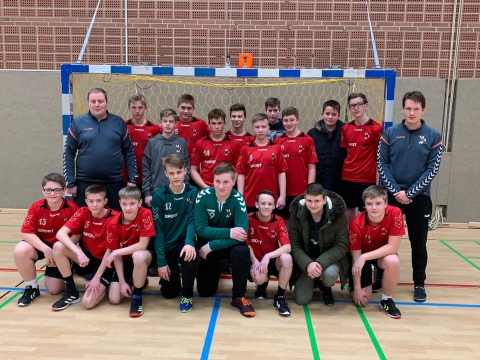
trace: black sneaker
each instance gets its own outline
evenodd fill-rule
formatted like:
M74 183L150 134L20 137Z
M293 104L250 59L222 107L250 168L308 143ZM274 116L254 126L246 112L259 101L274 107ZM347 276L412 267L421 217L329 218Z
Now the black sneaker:
M414 296L413 298L415 302L425 302L427 297L426 292L424 286L415 286L414 289Z
M266 299L267 295L267 293L268 281L261 285L257 285L256 288L255 294L255 298L260 299Z
M255 311L253 307L250 302L244 297L238 297L234 299L232 299L231 305L240 309L240 312L243 316L248 317L254 317L255 315Z
M77 292L69 291L67 290L64 294L61 299L56 302L52 305L52 310L57 311L58 311L62 310L66 308L71 304L77 303L80 301L80 297L78 291Z
M400 319L401 317L401 313L397 307L396 307L395 303L392 298L390 298L386 300L381 300L379 304L379 309L381 310L385 310L389 317L396 319Z
M372 285L372 293L378 293L381 288L382 290L382 280L377 279Z
M328 306L330 307L334 305L334 299L331 287L326 287L321 282L319 287L322 292L322 297L324 305Z
M18 301L18 306L23 307L29 306L33 301L33 299L40 296L40 293L39 288L34 288L31 286L25 286L27 287L23 290L21 298Z
M143 313L143 304L142 297L137 295L133 295L132 297L130 311L130 317L138 317L142 315Z
M279 316L280 315L287 316L291 314L288 304L284 296L278 296L277 293L274 297L273 307L277 308Z

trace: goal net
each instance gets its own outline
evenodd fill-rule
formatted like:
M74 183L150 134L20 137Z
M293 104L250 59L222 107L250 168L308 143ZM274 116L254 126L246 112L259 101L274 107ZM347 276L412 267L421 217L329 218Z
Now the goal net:
M205 120L209 111L215 108L221 108L227 115L227 128L231 127L228 118L230 106L235 103L243 103L247 110L247 117L251 118L254 114L266 111L264 105L266 98L275 97L281 101L281 109L291 105L299 110L300 118L300 129L307 132L321 117L323 103L328 100L337 100L341 105L340 120L345 121L351 120L351 116L346 106L348 94L355 92L364 93L369 101L368 115L387 126L392 121L393 101L393 92L395 77L395 70L314 70L228 69L160 68L150 67L62 65L63 119L64 136L72 118L88 111L87 94L90 89L96 87L103 88L108 94L108 110L126 119L131 117L127 107L127 99L134 93L143 94L147 99L147 118L158 123L160 111L167 108L176 109L179 96L186 93L194 95L196 104L194 115ZM246 124L246 128L250 129L250 124Z

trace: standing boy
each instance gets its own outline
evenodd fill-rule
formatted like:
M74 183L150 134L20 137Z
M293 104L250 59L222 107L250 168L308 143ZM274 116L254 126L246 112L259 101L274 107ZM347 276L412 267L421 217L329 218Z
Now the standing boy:
M382 186L372 185L363 192L363 200L365 204L366 210L359 214L349 225L349 236L350 250L352 257L352 272L354 284L353 299L356 305L363 307L367 305L372 292L372 265L384 270L383 275L383 290L379 308L385 310L390 317L397 319L401 318L401 314L392 298L393 293L400 276L400 262L397 254L401 243L402 237L405 233L402 213L400 209L387 204L387 192Z
M134 94L128 98L128 109L132 115L131 119L125 121L130 135L135 155L138 172L137 187L142 188L143 179L142 168L142 158L148 141L161 132L160 127L145 118L147 108L147 104L145 96L141 94ZM123 168L124 182L129 181L125 165Z
M180 312L189 312L193 306L193 288L200 260L195 245L195 239L194 206L197 193L197 189L185 183L184 179L187 171L184 159L175 153L162 159L162 164L165 169L165 173L170 183L153 194L152 209L156 233L154 240L155 251L157 256L157 267L161 285L161 294L168 299L175 298L181 290L182 298L180 304ZM181 266L181 270L183 285L182 287L180 279L179 262Z
M230 107L230 118L232 126L231 129L226 132L226 135L241 143L243 147L243 145L248 145L256 138L244 129L245 124L247 120L246 110L244 104L238 103L234 104Z
M107 237L106 246L111 252L107 250L107 266L111 267L113 261L115 265L115 270L109 290L109 299L112 304L119 304L124 297L132 297L130 311L130 317L142 316L143 312L142 290L145 285L148 270L154 254L148 248L151 237L156 236L151 211L141 206L141 191L135 187L127 187L120 190L119 195L122 212L112 218L107 227ZM133 293L130 289L133 285Z
M284 157L288 166L288 170L286 173L286 206L277 213L285 220L287 228L290 216L289 207L294 198L299 195L303 194L308 184L315 182L317 156L312 138L298 129L299 119L299 114L297 109L293 107L287 107L282 112L283 124L286 130L286 133L276 138L273 143L280 145Z
M265 102L265 112L268 118L269 126L268 139L272 141L279 136L283 135L286 131L283 125L282 119L278 118L281 110L280 105L280 100L272 97L273 98L268 98Z
M162 127L162 134L157 135L147 143L142 159L143 169L143 191L145 198L145 202L147 206L151 206L152 197L154 192L158 189L170 184L165 174L165 170L162 164L162 159L167 156L173 154L177 154L183 157L186 164L187 174L186 176L188 180L188 173L190 166L190 160L187 148L187 144L186 140L182 138L175 133L176 113L174 109L167 109L160 112L160 119Z
M257 287L255 296L260 299L265 299L267 294L266 290L268 285L269 276L272 275L278 278L278 288L274 298L273 306L278 310L279 315L285 316L290 315L290 310L284 296L286 288L292 272L292 259L290 254L291 248L289 236L283 219L279 216L273 214L276 201L274 194L267 190L260 192L257 196L256 206L258 211L249 214L249 228L247 242L250 249L250 257L251 261L250 274Z
M237 162L242 145L226 134L224 134L224 129L226 122L226 115L221 109L213 109L208 114L208 118L211 134L197 141L192 152L191 163L191 177L199 187L201 189L213 186L213 182L214 178L213 173L215 167L221 163L226 162L235 166Z
M113 273L113 268L107 268L105 255L106 251L105 243L106 239L106 226L108 222L117 212L106 207L107 202L105 186L101 184L93 184L86 188L85 195L87 206L80 208L58 232L56 236L59 241L55 243L53 249L55 262L66 284L66 291L62 298L53 304L52 309L58 311L80 301L80 296L74 281L71 264L73 260L76 275L94 274L92 280L87 283L87 289L82 299L83 306L88 309L95 307L103 298L110 284ZM72 240L71 235L82 237L79 246Z
M175 131L176 134L187 141L188 151L190 157L196 142L210 133L209 127L204 120L194 117L193 113L195 109L195 100L193 96L189 94L184 94L179 97L177 105L178 114L178 120L176 124Z
M308 133L313 139L318 159L316 166L316 173L315 182L321 184L325 189L338 193L340 189L341 179L343 166L346 155L346 149L340 146L342 130L344 123L339 119L340 113L340 104L334 100L328 100L323 104L322 115L322 119L317 123L315 127L309 130Z
M406 217L407 228L411 246L414 288L414 301L421 302L426 301L426 294L424 285L426 277L427 255L427 241L428 223L432 209L432 203L430 197L431 182L438 173L443 149L442 138L438 131L428 126L422 118L426 103L424 95L418 91L405 93L402 102L405 118L401 123L387 129L381 139L378 151L378 172L389 193L389 204L400 208Z
M237 183L238 191L244 195L249 212L255 211L255 207L256 195L263 190L269 190L278 197L276 206L278 210L285 208L286 186L286 173L288 167L279 145L275 144L267 138L268 128L268 119L266 114L257 114L252 119L252 124L255 140L249 145L243 147L236 168L238 175Z
M239 308L242 315L248 317L255 317L255 312L251 304L245 297L250 264L249 249L246 243L248 227L248 216L245 201L241 194L233 188L235 181L235 168L227 163L222 163L214 169L214 186L204 189L198 193L195 206L195 224L199 249L199 254L202 259L198 270L197 281L197 289L200 296L205 297L211 296L216 293L221 272L221 261L229 258L232 268L232 300L231 305Z
M71 201L63 198L66 188L65 178L57 173L50 173L43 178L41 188L44 198L32 204L24 221L21 231L23 241L19 242L14 249L13 255L16 266L26 286L18 302L18 306L24 307L30 305L34 299L40 295L39 286L36 276L36 261L46 259L47 268L45 272L44 283L47 290L52 295L58 294L65 289L63 278L56 265L53 254L53 246L56 241L56 233L78 209L77 205Z
M348 96L347 102L354 119L342 127L342 135L341 146L347 150L347 154L344 162L342 173L342 180L340 194L343 198L346 204L346 215L349 223L355 216L356 207L361 211L365 210L362 198L363 191L368 187L376 183L376 153L379 141L382 131L382 126L367 115L368 106L368 101L365 95L361 93L353 93Z

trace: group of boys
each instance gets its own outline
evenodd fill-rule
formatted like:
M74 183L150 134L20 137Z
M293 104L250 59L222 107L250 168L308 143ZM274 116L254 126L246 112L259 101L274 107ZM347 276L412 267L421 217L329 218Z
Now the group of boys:
M13 256L26 286L18 306L27 306L40 294L35 276L35 261L46 257L45 287L50 294L66 293L53 306L53 310L61 310L81 300L72 276L71 261L76 274L93 274L82 301L86 308L93 308L108 293L110 302L117 305L125 297L131 297L130 317L140 316L143 312L142 289L148 286L148 271L152 264L159 274L162 296L172 299L181 293L180 312L192 310L195 278L199 296L213 296L217 291L223 259L230 261L233 282L232 303L245 316L255 316L255 311L245 296L248 280L257 283L256 298L265 298L269 276L276 276L279 281L273 304L281 315L291 315L284 294L288 284L293 285L296 303L305 304L311 301L314 287L320 287L325 305L331 306L334 302L331 288L339 277L343 289L349 276L354 302L365 307L372 293L382 288L381 308L394 318L402 317L391 297L401 272L397 253L404 230L402 210L406 215L412 249L412 263L414 271L414 301L425 301L426 233L428 229L428 207L430 183L438 171L442 148L440 134L425 125L421 117L425 110L425 99L420 92L406 93L402 101L406 120L382 133L382 126L367 116L368 102L364 94L355 93L348 96L348 106L355 119L346 124L339 120L340 105L332 99L323 104L322 120L306 134L298 129L299 113L294 107L285 107L279 120L280 102L273 97L265 102L266 113L252 116L253 136L244 130L246 111L242 103L230 107L232 129L225 133L226 114L218 108L208 112L208 124L192 116L195 106L193 96L186 94L179 98L177 110L169 109L160 112L160 127L145 119L146 101L142 95L133 95L127 103L133 118L125 122L128 130L122 142L131 141L137 165L144 177L135 180L138 187L131 186L131 171L124 166L125 182L129 185L118 192L119 213L107 207L107 186L91 183L85 190L85 208L61 197L67 188L65 180L60 174L50 174L43 179L41 188L45 199L32 204L22 229L23 241L16 246ZM383 270L372 288L372 265ZM377 167L387 190L375 184ZM421 158L415 166L409 166L412 155ZM93 88L87 97L101 93ZM70 131L76 142L84 141ZM355 207L362 211L356 218ZM93 104L89 114L95 116Z

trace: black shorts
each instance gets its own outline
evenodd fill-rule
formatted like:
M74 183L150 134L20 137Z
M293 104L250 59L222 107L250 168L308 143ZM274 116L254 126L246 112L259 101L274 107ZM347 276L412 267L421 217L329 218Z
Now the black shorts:
M123 260L123 268L124 276L126 283L132 286L133 286L133 272L134 268L133 259L131 256L130 258L126 259ZM149 249L145 250L148 251L152 254L152 259L150 263L151 264L147 264L147 269L150 269L151 265L154 264L155 258L154 253ZM118 274L115 270L113 273L111 282L119 282ZM147 274L148 276L148 271Z
M101 264L102 260L96 258L87 250L82 246L80 246L82 250L89 259L90 261L87 266L81 267L77 263L73 261L73 268L76 274L80 276L84 276L90 274L95 275L99 268ZM114 271L114 269L107 267L102 275L100 279L100 283L104 285L107 289L111 282Z
M283 218L284 219L288 219L290 218L290 214L289 209L290 205L296 197L297 196L286 196L286 200L285 201L286 203L284 208L282 209L275 209L274 212L277 215Z
M370 186L376 184L372 183L363 183L353 182L342 180L340 187L339 195L342 197L346 204L346 208L358 208L359 212L365 210L364 201L363 203L362 197L364 190Z
M273 277L279 278L279 274L278 270L276 266L276 262L277 258L272 258L274 259L270 259L268 266L268 277L271 276L275 276ZM254 282L249 271L248 279L250 282Z
M45 269L45 276L47 276L58 279L63 279L62 275L57 267L48 267L48 265ZM43 252L37 249L32 246L37 253L37 260L33 261L36 263L38 260L42 260L46 258ZM53 248L53 245L42 240L42 242L46 245L51 248Z
M375 260L370 260L366 261L362 269L361 276L361 288L364 288L369 286L372 285L373 279L372 281L373 277L372 265L378 268L378 259L373 259Z

